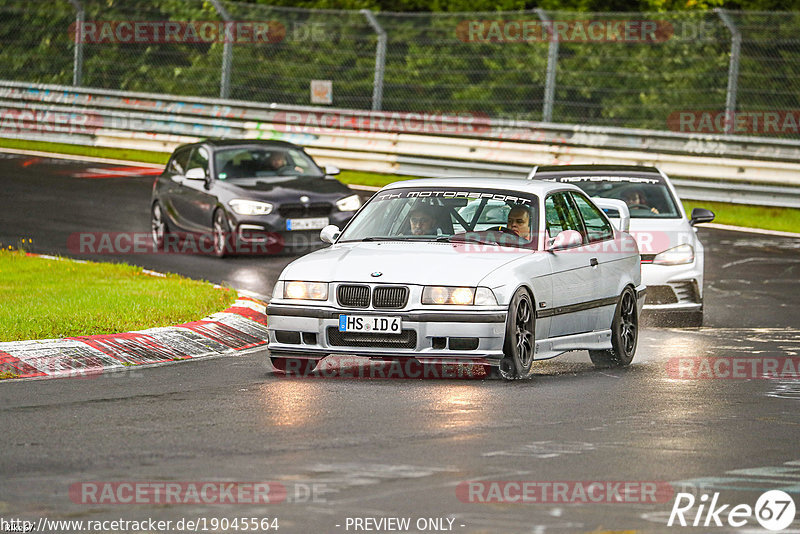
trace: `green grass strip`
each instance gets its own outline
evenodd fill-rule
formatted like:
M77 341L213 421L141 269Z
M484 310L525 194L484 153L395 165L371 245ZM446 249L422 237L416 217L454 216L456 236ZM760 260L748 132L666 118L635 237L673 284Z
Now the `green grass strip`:
M692 209L696 207L709 209L714 212L716 216L714 222L722 224L779 231L800 233L800 209L749 205L705 201L685 200L683 204L689 216Z
M412 179L417 179L420 177L400 175L390 175L357 171L343 170L338 177L342 182L349 184L382 187L394 182Z
M28 256L23 252L2 250L0 257L0 341L55 338L117 333L171 325L197 320L224 309L236 300L236 292L229 289L219 289L206 282L192 280L172 274L162 278L146 274L142 268L125 264L99 263L79 263L71 261L60 261Z
M13 149L38 151L74 155L124 160L135 162L166 164L171 154L164 152L157 152L131 149L95 147L62 143L16 139L0 138L0 147Z

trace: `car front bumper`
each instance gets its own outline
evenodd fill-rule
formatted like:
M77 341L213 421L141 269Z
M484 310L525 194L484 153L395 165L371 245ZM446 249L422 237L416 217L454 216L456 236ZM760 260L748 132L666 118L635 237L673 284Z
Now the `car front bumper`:
M270 252L276 248L289 247L297 252L310 251L327 245L320 238L320 228L307 230L287 230L287 219L276 213L268 215L256 216L242 216L229 213L229 222L237 242L245 248L249 247L255 250L266 248ZM327 217L329 223L342 227L352 218L354 212L346 212L332 211Z
M268 323L270 331L268 349L273 352L296 357L321 358L329 354L346 354L389 359L413 357L421 360L430 359L445 359L456 362L497 361L502 359L505 333L506 309L497 309L465 312L456 311L407 310L392 312L275 304L267 306ZM380 334L342 333L338 331L340 315L394 316L402 319L402 334Z
M642 264L642 281L647 287L647 296L644 306L644 311L667 312L687 312L700 311L703 306L702 288L703 284L703 273L695 264L675 266L669 266L646 264Z

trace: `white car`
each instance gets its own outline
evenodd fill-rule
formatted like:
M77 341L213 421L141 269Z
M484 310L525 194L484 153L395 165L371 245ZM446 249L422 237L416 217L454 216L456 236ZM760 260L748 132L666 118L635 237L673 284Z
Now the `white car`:
M588 350L592 361L599 366L629 365L634 355L638 337L638 318L644 299L639 253L634 238L613 226L607 216L576 186L538 181L469 178L465 179L425 179L393 183L375 194L342 230L332 225L322 230L321 238L332 245L293 261L280 275L267 310L270 334L268 347L274 368L284 371L310 371L328 354L353 354L375 358L482 364L506 379L530 376L533 360L551 358L569 350ZM506 227L509 211L514 213L516 234Z
M665 174L655 167L613 165L589 165L571 166L538 166L529 174L528 179L552 181L577 185L593 198L619 199L627 204L630 215L630 232L637 240L642 260L642 279L647 287L647 296L644 309L664 315L677 316L681 323L691 326L703 326L703 312L704 247L697 237L694 225L713 221L714 215L710 210L695 208L688 219L673 185Z

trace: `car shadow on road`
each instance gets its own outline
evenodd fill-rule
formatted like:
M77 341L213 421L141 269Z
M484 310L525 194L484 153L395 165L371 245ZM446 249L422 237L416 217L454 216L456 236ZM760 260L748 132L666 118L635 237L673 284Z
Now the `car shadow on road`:
M349 380L394 381L417 380L480 381L504 382L501 378L494 376L485 365L440 362L432 363L423 363L414 358L408 358L386 361L353 356L329 356L319 362L318 366L313 370L301 369L290 369L286 372L276 370L270 366L265 378L292 380ZM542 379L568 376L577 377L606 375L620 378L625 374L636 371L636 366L608 369L599 369L590 362L586 351L572 353L579 359L582 352L587 362L564 360L545 360L534 362L531 378L512 381L520 383L530 383Z

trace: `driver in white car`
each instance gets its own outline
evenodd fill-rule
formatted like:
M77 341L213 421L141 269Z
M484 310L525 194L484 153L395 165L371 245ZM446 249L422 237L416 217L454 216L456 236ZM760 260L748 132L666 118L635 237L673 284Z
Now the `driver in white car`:
M650 206L644 193L639 188L628 188L622 195L622 200L630 207L648 210L657 215L660 212L656 208Z

